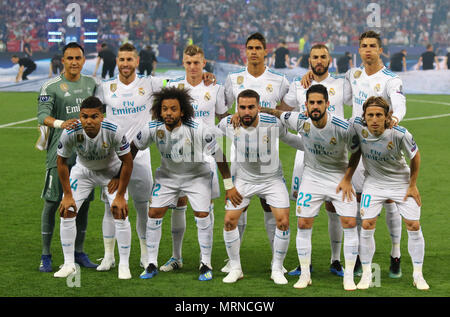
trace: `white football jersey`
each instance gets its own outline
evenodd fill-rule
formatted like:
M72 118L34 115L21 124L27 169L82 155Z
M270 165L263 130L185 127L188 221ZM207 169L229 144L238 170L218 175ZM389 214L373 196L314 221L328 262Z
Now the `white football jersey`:
M298 112L284 112L280 118L281 122L289 128L297 131L302 137L304 148L304 162L305 166L302 178L307 178L313 181L321 183L325 180L335 183L339 183L344 175L348 166L348 154L347 150L354 152L358 150L358 139L352 127L346 120L328 113L327 118L327 122L324 128L319 129L314 126L311 119Z
M352 68L348 70L345 76L344 91L344 103L352 106L352 117L361 117L363 113L363 104L370 96L381 96L389 103L393 111L393 115L401 121L406 113L406 99L403 93L402 80L395 74L385 67L373 75L368 76L363 66L356 68Z
M117 76L107 80L103 80L97 89L96 95L106 106L106 117L110 120L118 124L121 128L125 129L128 140L132 140L136 135L139 128L151 120L151 111L153 100L152 94L160 90L163 85L163 80L156 77L137 75L134 81L128 85L123 84Z
M231 120L231 115L221 120L218 125L218 129L232 141L232 145L235 150L230 161L236 168L235 176L251 183L264 183L270 180L283 178L283 174L280 159L279 161L278 139L282 140L287 134L287 129L277 118L269 114L259 113L259 121L257 126L245 128L241 126L234 130Z
M344 86L344 76L337 76L329 74L329 76L324 80L320 82L312 81L311 85L322 84L327 88L330 105L329 104L328 110L331 114L344 118L344 100L343 96ZM294 111L303 112L307 111L306 104L306 93L308 89L304 88L301 83L301 77L296 77L290 85L288 93L283 97L283 101L289 106L294 107Z
M410 160L415 156L418 151L418 147L408 130L400 126L396 126L391 129L386 129L382 135L378 137L371 134L360 118L355 118L350 120L353 124L355 130L359 138L362 155L362 159L365 169L365 182L380 188L390 188L397 185L401 187L410 182L410 169L405 159L406 155Z
M91 170L99 170L108 169L118 165L120 166L121 162L118 157L126 154L131 150L124 130L119 128L117 125L106 119L101 122L101 127L96 137L90 138L85 132L80 122L71 130L64 129L58 145L57 154L62 157L69 158L75 151L77 155L76 164L79 164Z
M215 116L216 114L220 115L225 113L229 110L225 105L224 87L220 84L205 86L203 81L195 87L190 85L184 76L168 82L168 86L189 89L190 96L194 99L194 103L192 105L194 109L194 121L199 122L203 122L208 126L215 126Z
M154 120L141 127L133 141L136 146L139 150L145 150L154 142L161 155L161 164L160 171L168 177L178 178L182 177L189 178L210 174L210 163L206 162L206 157L215 153L218 148L213 128L210 128L203 124L190 120L179 127L171 131L168 130L163 122Z
M248 71L247 68L242 68L241 70L228 74L225 84L225 98L228 109L236 102L237 106L237 97L242 90L251 89L257 92L260 96L260 107L275 108L289 89L289 83L285 76L267 67L265 71L261 76L257 77L252 76Z

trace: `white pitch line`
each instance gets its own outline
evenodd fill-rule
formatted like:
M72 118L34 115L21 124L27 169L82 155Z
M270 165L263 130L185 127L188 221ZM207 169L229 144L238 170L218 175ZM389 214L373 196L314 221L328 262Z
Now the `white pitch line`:
M35 118L32 118L20 121L10 123L6 124L0 125L0 128L10 127L11 126L19 124L28 122L32 121L37 120L37 117L33 117Z
M450 106L450 103L437 101L426 100L416 99L407 98L407 102L410 101L419 102L435 104L438 104Z
M450 113L446 114L436 115L431 116L421 117L407 118L402 120L402 122L405 121L411 121L420 120L431 119L445 117L450 116Z

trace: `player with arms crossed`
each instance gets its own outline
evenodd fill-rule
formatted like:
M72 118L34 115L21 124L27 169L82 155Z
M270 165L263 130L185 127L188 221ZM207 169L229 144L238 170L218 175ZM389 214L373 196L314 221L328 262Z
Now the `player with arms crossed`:
M317 44L310 48L309 61L313 77L311 85L318 84L322 84L327 88L330 104L327 111L331 114L344 119L343 92L344 78L331 75L328 70L330 64L332 60L327 47L322 44ZM330 239L331 252L330 267L330 272L339 276L343 276L344 274L340 261L341 253L342 237L343 233L340 218L333 206L330 202L325 202L325 206L328 216L328 228ZM276 109L292 111L306 112L306 90L301 83L301 77L297 77L291 84L288 92L283 98L282 105ZM301 183L304 166L303 162L304 158L304 152L299 150L296 153L291 186L290 198L295 201L297 200L298 192ZM300 265L297 268L289 272L289 275L300 275L301 271Z
M408 251L411 257L413 265L413 283L419 290L426 290L430 288L423 277L422 271L425 243L420 224L421 200L419 192L416 185L420 166L420 155L418 147L409 131L399 125L389 129L391 117L390 106L384 98L371 96L363 105L363 116L354 118L353 126L359 138L363 164L367 175L364 181L361 202L361 210L362 226L360 238L360 255L363 271L362 277L357 286L359 290L371 287L372 277L372 270L371 265L375 249L375 241L374 236L377 218L381 210L383 202L389 199L393 200L402 216L408 232ZM405 155L410 161L410 167L406 164Z
M207 126L213 128L215 125L215 117L222 118L227 115L228 108L225 107L224 89L222 85L206 85L203 81L202 76L206 61L203 50L199 47L195 45L188 45L183 52L183 65L186 71L186 75L170 81L167 86L188 89L190 95L193 99L194 116L193 121L198 123L202 122ZM166 272L178 269L183 267L182 248L183 239L186 228L186 219L185 212L187 209L187 197L184 196L179 199L175 208L172 209L171 225L172 241L172 256L165 264L160 267L160 270ZM220 189L216 163L213 157L206 158L210 163L212 178L212 194L211 199L215 199L220 197ZM211 200L209 216L210 216L212 225L210 227L213 232L214 225L214 202Z
M345 266L343 284L345 290L355 290L356 286L353 279L353 272L358 252L358 235L356 225L357 203L352 197L354 192L350 181L360 157L357 139L352 128L345 120L331 114L326 110L329 106L328 93L325 86L318 84L310 87L306 94L306 101L308 117L298 112L283 112L272 109L262 109L262 111L275 115L289 128L298 131L302 138L304 144L305 166L296 205L296 212L298 219L298 226L296 242L299 261L301 268L301 274L294 288L305 288L312 283L310 272L311 254L312 249L311 240L313 223L324 201L331 201L335 207L341 221L344 233L344 250ZM347 150L354 152L349 161Z
M175 87L166 87L154 95L155 101L152 108L152 115L157 120L151 121L138 132L131 145L133 156L139 150L147 149L154 141L161 154L161 166L155 173L155 183L153 189L147 223L146 240L148 251L148 266L140 277L144 279L153 278L157 273L159 245L161 239L163 218L169 207L175 205L181 192L187 196L194 212L197 229L201 255L200 272L199 280L204 281L212 279L212 268L211 264L212 242L211 219L209 215L209 208L211 200L211 172L209 162L205 160L205 155L213 155L216 159L219 169L224 179L229 181L231 177L226 160L215 139L214 130L204 125L193 121L194 111L192 105L193 101L186 90ZM234 187L226 187L226 197L236 204L240 203L241 197Z
M80 74L85 62L84 49L77 43L73 42L64 46L62 61L64 65L65 72L56 77L45 82L40 91L38 99L38 111L37 115L41 130L44 136L40 149L47 149L46 163L47 167L45 185L41 197L45 200L41 218L42 245L43 245L40 268L40 272L52 272L52 264L50 248L55 225L55 215L60 203L63 193L57 171L57 145L63 130L67 128L73 128L79 117L80 105L84 99L94 94L96 87L96 81L91 77ZM77 221L77 230L75 246L75 261L82 266L90 268L96 268L97 264L92 263L83 250L87 226L87 214L93 195L78 209ZM66 161L70 169L75 163L75 155Z
M115 124L103 118L103 103L97 98L92 96L85 99L80 107L80 122L75 125L74 129L64 131L60 139L57 152L58 156L57 160L58 172L64 194L59 208L61 217L60 232L61 241L64 257L64 265L53 276L62 278L66 277L76 271L76 267L74 263L74 245L76 233L76 223L77 211L93 189L97 186L104 186L103 190L108 199L114 219L119 247L120 260L118 274L119 279L130 279L129 260L131 241L131 228L128 220L127 187L133 167L133 161L130 152L130 147L124 132ZM119 185L117 191L112 194L107 193L107 185L112 177L116 174L121 167ZM76 150L77 156L77 162L69 172L67 161Z
M247 66L238 71L230 73L226 78L225 87L225 95L227 108L231 108L233 104L237 104L237 97L242 90L251 89L258 93L260 97L260 104L262 107L275 108L281 101L283 97L288 91L289 87L289 83L285 76L273 70L265 65L265 58L268 53L266 47L266 40L262 34L258 33L254 33L249 36L246 41L246 48ZM261 205L264 211L264 221L270 245L273 251L273 244L276 228L276 221L272 213L269 205L262 199L260 199ZM239 220L238 227L241 243L247 222L247 213L245 210L242 214ZM228 262L221 272L229 272L230 267ZM235 115L236 119L239 116Z
M225 208L224 238L231 268L227 276L222 281L226 283L233 283L242 278L243 274L240 258L240 237L237 224L242 212L247 209L252 197L256 195L264 199L270 207L276 221L276 229L273 244L272 269L271 278L276 284L287 284L288 280L284 277L283 262L286 255L290 239L289 222L289 197L284 180L278 152L278 138L290 145L297 148L301 148L301 138L288 132L278 119L270 115L259 113L260 107L259 93L249 89L239 93L237 106L240 124L240 128L234 129L230 116L221 120L218 126L222 133L230 138L233 142L237 157L232 163L235 167L235 177L234 181L236 188L243 198L242 202L236 206L228 201Z

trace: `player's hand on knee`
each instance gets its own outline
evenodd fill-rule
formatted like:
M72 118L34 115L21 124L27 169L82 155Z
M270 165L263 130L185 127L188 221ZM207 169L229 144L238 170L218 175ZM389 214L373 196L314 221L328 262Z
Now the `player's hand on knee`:
M415 200L419 207L423 204L421 204L421 199L420 194L418 190L417 186L409 186L406 194L404 198L404 201L406 201L408 197L412 197Z
M241 204L242 202L242 197L235 187L232 188L226 191L225 202L227 199L231 201L231 202L235 207Z
M336 189L336 193L340 193L338 192L342 191L342 201L345 201L346 198L349 202L353 200L353 196L356 196L356 194L351 183L345 180L341 180Z
M64 218L72 218L76 216L77 209L76 204L73 198L71 197L64 196L62 200L61 201L59 208L60 216Z
M121 219L125 220L128 215L128 206L126 200L122 197L116 197L111 205L111 211L115 219Z
M109 195L110 194L112 194L118 189L119 185L119 178L114 177L114 178L111 179L107 186Z

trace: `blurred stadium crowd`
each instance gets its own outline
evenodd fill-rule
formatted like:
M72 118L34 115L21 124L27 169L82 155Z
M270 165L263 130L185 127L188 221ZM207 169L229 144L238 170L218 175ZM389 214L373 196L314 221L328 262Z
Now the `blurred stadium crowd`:
M230 44L242 44L250 33L260 31L265 35L269 43L276 43L282 38L287 42L297 43L307 34L311 43L327 41L327 45L332 49L334 45L357 45L358 35L367 28L367 17L368 13L365 9L371 1L349 0L344 1L324 0L202 0L193 1L173 0L156 1L138 0L25 0L20 2L20 7L15 0L0 0L0 51L7 51L7 42L20 40L24 43L34 42L34 47L43 51L49 50L48 35L49 24L47 20L51 15L62 16L67 5L72 2L77 2L81 7L83 15L98 18L98 42L108 42L118 46L125 41L132 41L138 48L148 44L172 44L181 50L190 40L204 47L206 55L216 54L218 49L225 50L227 59L231 58ZM382 34L388 45L417 46L432 43L437 50L447 48L449 41L449 2L445 0L379 0L381 15Z

